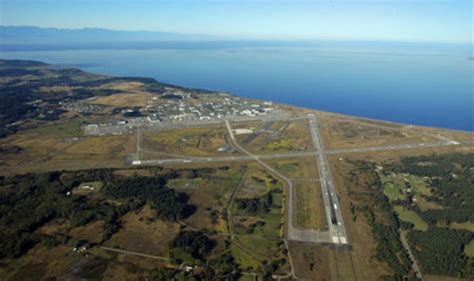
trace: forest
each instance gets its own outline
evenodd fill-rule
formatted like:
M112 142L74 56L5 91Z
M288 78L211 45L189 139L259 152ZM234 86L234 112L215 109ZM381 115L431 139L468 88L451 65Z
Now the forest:
M409 210L418 214L429 226L428 231L413 230L413 224L407 223L400 224L408 233L408 240L419 263L423 272L442 275L470 277L474 277L474 260L465 255L464 249L474 238L474 233L468 230L450 228L449 225L453 223L465 223L474 222L474 171L474 154L449 153L451 154L437 154L402 158L399 163L389 166L386 172L391 172L415 175L424 178L429 184L431 195L419 195L429 202L433 202L442 207L434 209L421 209L410 197L406 200L396 200L393 204L405 206Z
M71 172L54 172L35 175L14 176L0 179L0 258L21 256L37 243L43 241L52 244L57 242L66 243L70 240L66 237L53 238L35 234L37 229L54 219L63 219L69 221L72 226L81 226L97 220L104 220L103 242L108 239L121 228L120 218L130 211L135 210L148 203L156 210L156 217L168 220L174 220L188 216L194 212L195 207L187 203L187 196L165 187L166 179L177 176L173 171L158 177L138 177L126 178L115 176L111 169ZM100 199L91 200L85 196L74 195L70 193L82 183L92 181L102 181L106 183L100 195ZM116 198L121 200L119 205L109 203L109 198Z

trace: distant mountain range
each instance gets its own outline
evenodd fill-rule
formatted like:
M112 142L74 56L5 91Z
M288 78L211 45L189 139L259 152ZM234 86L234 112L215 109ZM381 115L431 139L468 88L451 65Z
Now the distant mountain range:
M0 26L0 42L1 48L6 50L19 48L23 49L34 46L48 48L55 47L57 48L61 46L65 48L72 45L85 47L95 45L99 46L101 45L113 43L126 45L131 43L148 42L166 42L189 41L201 41L216 40L216 37L206 35L184 34L168 32L146 31L126 31L95 28L67 29L34 27L30 26Z

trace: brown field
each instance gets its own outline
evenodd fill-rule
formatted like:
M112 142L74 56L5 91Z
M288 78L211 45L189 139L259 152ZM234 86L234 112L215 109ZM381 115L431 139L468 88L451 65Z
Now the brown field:
M228 202L233 191L239 183L245 171L245 166L230 166L228 170L221 170L202 177L202 182L200 187L195 189L179 190L187 193L190 197L190 202L197 207L196 213L184 220L185 223L194 228L211 231L215 231L219 233L228 233L227 224L224 214L225 214L224 208L228 206ZM211 215L212 211L217 213L217 220L213 222Z
M72 251L72 247L64 246L60 246L50 249L46 248L39 243L25 255L8 263L8 266L0 266L0 278L3 280L16 280L20 281L27 280L56 280L52 278L78 278L78 271L84 271L84 267L94 264L95 257L85 257L84 255ZM104 268L99 265L96 269L88 268L91 273L99 277Z
M250 129L255 132L248 134L235 135L237 142L250 152L258 154L264 154L294 151L306 151L313 150L311 138L309 132L308 125L306 120L297 120L299 121L285 122L281 121L269 122L262 122L242 123L232 124L232 129Z
M294 184L296 194L295 198L296 202L295 206L296 206L295 218L296 224L299 228L322 229L326 228L326 219L325 215L324 206L321 195L321 190L318 182L314 181L296 181Z
M123 225L119 232L113 235L111 239L105 243L105 246L111 247L115 247L131 251L161 256L165 255L170 241L178 234L180 226L176 223L165 222L154 218L156 216L154 211L148 206L146 206L138 212L131 212L122 217Z
M145 107L150 99L151 100L154 95L150 93L142 92L135 92L131 93L123 93L110 95L108 96L100 97L90 101L89 103L94 104L113 106L120 107Z
M202 157L207 156L228 156L230 152L218 152L219 148L227 144L226 138L227 130L222 126L212 126L210 127L196 127L156 132L147 131L142 133L141 143L140 144L142 149L141 153L142 159L152 159L189 156L198 156Z
M322 128L325 143L328 149L377 146L390 145L413 143L432 143L439 142L439 139L429 135L426 135L420 132L414 132L405 128L391 127L346 119L323 119Z
M1 174L15 174L31 172L42 172L56 170L68 169L72 170L96 168L107 167L118 167L123 166L125 158L130 154L135 152L135 136L126 134L124 135L96 137L82 137L76 138L59 136L54 133L44 134L33 133L29 131L25 131L0 141L0 146L9 148L15 145L21 149L18 151L12 150L9 152L1 154L0 159Z
M360 147L391 145L414 143L438 143L443 141L447 138L465 143L472 143L473 137L471 133L444 129L437 129L428 127L412 126L402 124L383 121L366 119L330 113L320 112L316 112L320 116L323 138L327 148L328 149Z
M103 227L104 221L100 220L95 221L86 225L77 227L73 227L66 221L59 219L55 219L38 229L38 233L54 236L55 235L60 235L60 234L69 236L77 240L84 240L88 241L92 243L98 243L102 241L102 237Z
M361 265L354 252L346 249L337 249L330 246L318 245L310 245L294 243L290 243L290 253L294 263L296 277L303 279L312 280L379 280L383 271L374 264L365 265L364 268L357 268Z

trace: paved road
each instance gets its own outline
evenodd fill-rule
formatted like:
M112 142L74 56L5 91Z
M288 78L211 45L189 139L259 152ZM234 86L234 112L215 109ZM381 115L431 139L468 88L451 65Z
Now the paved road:
M295 193L294 188L293 182L288 178L261 160L260 156L254 155L249 152L238 144L236 141L229 122L226 119L225 123L227 128L233 145L238 149L247 155L251 159L256 161L272 173L285 182L288 188L287 209L287 239L292 241L307 242L317 243L330 242L328 233L320 232L312 230L305 230L296 228L294 222L294 211L296 208L293 197Z
M440 143L421 143L381 146L377 146L358 148L338 149L325 151L316 117L314 114L309 114L303 118L309 119L309 127L313 143L314 151L294 152L272 154L266 155L255 155L243 148L240 144L236 142L229 120L219 120L224 122L229 132L232 144L245 155L214 157L190 157L175 155L179 158L134 161L133 164L138 165L158 165L188 163L205 163L239 161L256 161L285 182L288 187L288 214L287 239L296 241L322 243L348 244L349 242L339 203L330 168L327 160L326 155L375 151L388 150L410 149L424 147L434 147L460 144L443 138ZM315 156L320 179L314 179L320 181L322 194L329 231L318 231L307 229L297 229L294 224L294 211L297 207L294 198L294 188L292 179L286 177L261 160L268 159L291 158L300 157L307 157L310 156ZM140 156L139 152L144 151L154 153L140 147L140 131L141 127L137 127L137 158ZM303 117L299 116L292 119L300 119Z
M330 150L325 152L325 154L339 154L347 153L368 152L373 151L396 150L408 149L423 148L428 148L446 146L459 145L460 143L452 141L444 141L439 143L418 143L406 144L394 145L378 146L364 147L358 148L336 149Z
M308 114L309 125L314 147L316 151L316 161L317 163L323 200L325 206L325 210L331 241L336 244L349 244L344 222L342 217L341 210L330 168L326 156L316 117L314 114Z
M226 156L212 157L197 157L178 155L172 155L149 150L143 148L138 145L139 151L145 152L153 154L170 156L175 158L162 159L144 160L134 163L136 165L162 165L166 164L193 163L219 162L242 161L249 161L255 159L247 155ZM420 143L398 145L378 146L358 148L336 149L322 152L327 155L332 155L348 153L355 153L375 151L396 150L406 149L425 148L459 145L459 143L453 142L445 142L441 143L432 143L428 144ZM313 156L317 154L316 151L305 151L303 152L295 152L281 153L262 155L255 155L261 159L271 159L292 158ZM136 154L139 158L139 153Z
M416 276L421 280L423 280L422 275L417 263L411 250L408 243L405 238L401 229L398 229L399 233L401 242L405 250L408 254L412 262L412 267L414 271Z
M169 121L157 122L151 122L144 118L137 118L129 119L127 124L102 124L93 130L85 130L85 135L114 135L127 133L138 127L145 131L152 130L167 130L184 128L200 126L200 127L204 126L221 125L227 120L234 122L256 122L260 121L264 122L279 121L293 121L307 118L303 115L289 116L283 113L277 114L270 114L258 116L230 116L218 119L202 120Z
M284 153L265 155L251 155L253 156L245 155L228 156L212 157L197 157L175 156L180 158L163 159L143 160L140 161L139 165L167 164L190 163L220 162L243 161L248 161L255 160L255 157L262 159L275 159L288 158L303 157L312 156L316 153L312 152L291 152L289 153ZM141 151L146 151L148 150L141 149Z

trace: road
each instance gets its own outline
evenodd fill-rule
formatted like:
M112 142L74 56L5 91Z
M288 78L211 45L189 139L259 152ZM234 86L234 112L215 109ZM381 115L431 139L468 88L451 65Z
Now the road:
M319 243L349 244L348 238L331 172L326 155L364 152L388 150L411 149L427 147L435 147L461 144L447 139L442 139L437 143L418 143L357 148L337 149L326 151L324 147L318 123L315 115L309 114L303 118L309 119L309 127L313 143L314 151L293 152L259 155L254 155L241 146L236 140L228 119L218 121L224 122L229 134L232 143L243 155L211 157L191 157L179 155L169 155L177 158L132 161L134 165L158 165L192 163L206 163L221 162L244 161L256 161L272 173L285 182L288 187L288 219L286 236L288 240ZM317 231L309 229L299 229L295 227L294 221L294 211L297 207L294 198L295 191L292 179L286 177L262 161L263 160L286 158L307 157L310 156L315 157L320 179L316 178L320 183L328 227L329 231ZM142 127L137 126L137 160L140 151L159 154L162 153L147 150L140 147L140 131ZM299 116L292 119L301 119L304 117Z
M326 218L330 236L331 236L331 241L336 244L349 244L344 222L342 217L341 210L330 168L326 156L316 117L314 114L308 114L309 125L314 148L316 151L316 161L318 169L323 200L325 207Z
M101 136L106 135L115 135L127 133L139 127L145 131L151 130L154 131L178 129L182 128L221 125L227 120L234 122L260 122L283 121L294 121L307 118L303 115L289 116L283 113L276 114L271 114L256 116L230 116L222 118L218 118L207 120L194 120L172 121L172 120L160 122L151 122L146 118L138 118L128 119L128 124L99 124L98 127L93 130L84 130L85 135L97 135Z
M303 242L320 243L330 242L328 233L321 232L313 230L304 230L296 228L294 222L294 211L296 208L294 202L295 201L293 197L295 193L293 184L292 180L283 175L267 164L262 161L260 157L251 153L241 146L235 139L230 123L226 119L225 123L228 131L233 145L242 152L246 154L249 158L256 161L266 169L282 180L286 184L288 188L287 209L287 219L286 236L287 240Z
M149 150L142 148L138 143L137 148L137 160L139 160L139 151L154 154L175 157L177 158L143 160L132 163L135 165L163 165L168 164L193 163L225 162L238 161L250 161L255 158L247 155L245 155L210 157L198 157L167 154ZM348 153L358 153L376 151L395 150L439 147L457 145L460 143L452 142L434 143L418 143L397 145L379 146L357 148L335 149L322 152L327 155L343 154ZM272 159L293 158L313 156L317 154L316 151L305 151L303 152L294 152L260 155L256 155L258 158L267 160ZM137 141L139 141L139 137L137 137Z
M421 272L416 261L407 241L406 240L404 235L401 229L398 229L398 230L400 237L401 242L404 248L412 262L412 267L415 273L416 277L420 279L421 280L423 280Z
M460 143L454 141L450 141L446 142L443 142L436 143L417 143L405 144L395 145L377 146L365 147L355 148L339 149L335 149L324 152L327 154L338 154L349 153L368 152L375 151L396 150L411 149L422 148L426 148L439 147L444 146L459 145Z

